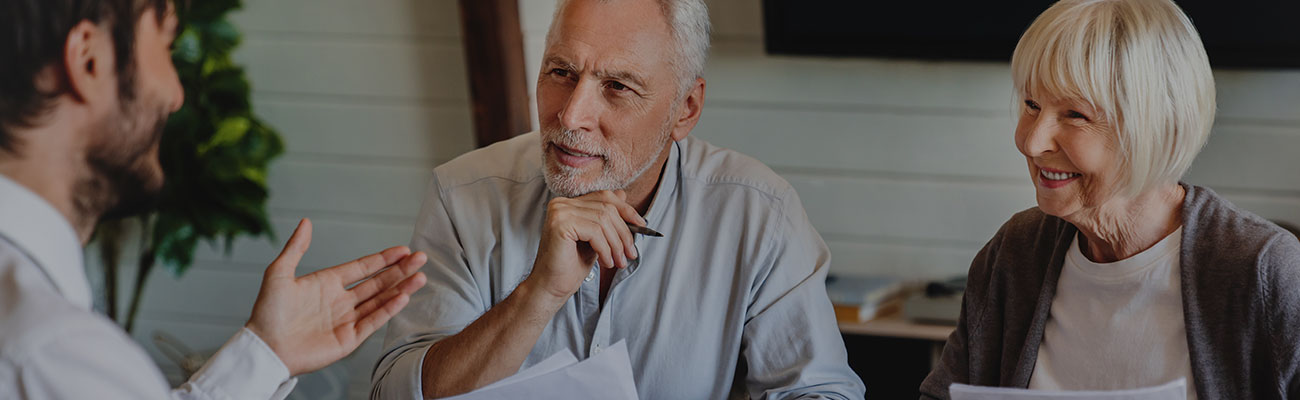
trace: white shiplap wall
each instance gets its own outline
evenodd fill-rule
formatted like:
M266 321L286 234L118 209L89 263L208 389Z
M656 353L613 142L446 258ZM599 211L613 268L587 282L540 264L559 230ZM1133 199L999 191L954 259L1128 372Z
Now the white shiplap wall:
M1023 159L1014 146L1011 87L1008 64L771 56L763 51L761 2L750 0L708 0L714 25L713 50L705 77L708 82L704 116L693 135L757 157L780 173L798 189L812 220L830 246L834 257L833 272L848 274L881 274L925 278L964 274L971 257L1009 216L1035 203ZM1217 71L1220 112L1214 135L1188 177L1189 182L1210 186L1242 206L1270 218L1300 223L1300 113L1300 71ZM538 64L555 0L521 0L530 63Z
M1010 82L1006 64L788 57L768 56L762 51L760 2L750 0L710 0L715 32L704 117L694 135L754 156L773 167L796 186L813 221L831 246L837 273L933 277L964 273L971 256L1008 216L1033 204L1032 190L1012 141ZM273 166L271 210L282 241L300 216L316 222L315 243L304 260L303 270L332 265L388 245L407 243L429 168L472 148L471 127L455 2L448 0L251 0L235 20L247 36L237 58L248 66L257 109L286 139L289 153ZM1300 148L1300 71L1254 72L1219 71L1220 117L1216 132L1188 179L1213 187L1245 207L1268 217L1300 223L1300 159L1291 154ZM241 239L227 258L219 249L202 251L195 269L178 281L161 272L152 278L136 337L143 342L157 329L182 336L192 347L215 349L245 321L256 293L262 267L277 254L279 244ZM555 0L520 0L530 83L534 81ZM351 398L364 398L379 345L373 340L330 373L349 373Z
M136 334L174 380L178 371L149 342L153 331L162 330L177 336L194 349L216 349L245 322L259 287L262 269L275 257L300 217L310 217L315 224L314 241L299 269L300 274L336 264L394 245L407 244L431 168L473 148L468 94L456 2L451 0L250 0L232 18L246 36L235 58L246 67L254 88L253 99L258 114L280 131L288 152L271 166L269 207L279 241L239 240L228 257L221 248L200 250L194 267L179 281L161 271L150 278ZM318 398L329 392L348 393L348 398L366 398L371 370L378 353L380 333L355 355L325 372L341 377L345 387L327 387L320 376L304 378L295 394L304 398Z

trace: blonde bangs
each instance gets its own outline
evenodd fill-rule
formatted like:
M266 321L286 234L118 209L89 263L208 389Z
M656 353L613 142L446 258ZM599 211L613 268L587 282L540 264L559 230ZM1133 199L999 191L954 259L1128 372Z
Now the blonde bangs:
M1170 0L1063 0L1055 4L1039 16L1022 36L1012 56L1011 69L1015 93L1021 100L1029 98L1086 102L1101 113L1100 118L1116 132L1122 167L1125 172L1118 186L1125 194L1133 195L1157 185L1176 182L1183 176L1208 138L1215 114L1213 76L1201 41L1189 19Z
M1078 15L1079 11L1095 14L1099 11L1095 8L1084 10L1072 10L1068 7L1053 7L1038 17L1022 37L1013 54L1011 66L1016 93L1022 100L1026 98L1049 98L1061 100L1081 100L1104 112L1113 111L1104 105L1114 104L1114 51L1101 51L1115 48L1109 36L1096 34L1107 29L1096 25L1106 18L1084 18Z

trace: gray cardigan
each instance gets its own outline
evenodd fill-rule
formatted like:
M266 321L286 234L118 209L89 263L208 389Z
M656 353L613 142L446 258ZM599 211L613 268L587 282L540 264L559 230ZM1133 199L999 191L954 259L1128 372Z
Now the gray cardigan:
M1184 184L1187 194L1184 200L1180 271L1185 322L1194 384L1199 399L1300 399L1300 244L1294 236L1264 219L1236 207L1209 189ZM921 399L949 399L948 386L953 383L1006 387L1028 387L1064 259L1077 230L1073 225L1033 208L1014 215L976 256L972 263L958 326L945 345L939 365L920 386Z

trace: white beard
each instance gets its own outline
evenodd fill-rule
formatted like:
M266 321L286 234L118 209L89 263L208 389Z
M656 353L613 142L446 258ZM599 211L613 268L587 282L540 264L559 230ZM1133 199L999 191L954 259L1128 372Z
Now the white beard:
M574 132L566 130L556 135L542 135L546 137L554 137L554 142L589 154L605 154L603 168L600 178L586 182L580 180L582 169L571 167L551 159L546 155L549 144L543 140L544 179L549 190L562 197L576 197L598 191L624 189L650 169L658 159L657 152L638 166L633 166L628 158L616 156L610 152L593 149ZM671 138L665 129L654 149L662 149Z

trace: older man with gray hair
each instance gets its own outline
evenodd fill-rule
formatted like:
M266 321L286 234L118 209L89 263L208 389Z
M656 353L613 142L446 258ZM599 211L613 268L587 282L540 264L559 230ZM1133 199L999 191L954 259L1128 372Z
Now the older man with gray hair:
M793 188L758 160L688 137L701 115L706 86L701 74L708 51L709 29L707 9L701 0L562 0L548 36L536 89L541 130L470 153L436 168L415 229L412 248L429 254L427 289L415 294L406 310L393 319L373 381L372 399L438 398L468 392L499 380L562 351L586 359L621 340L625 341L641 399L800 398L861 399L864 385L847 364L845 351L823 283L831 261L829 251L810 223ZM663 232L663 238L644 234L646 226Z

